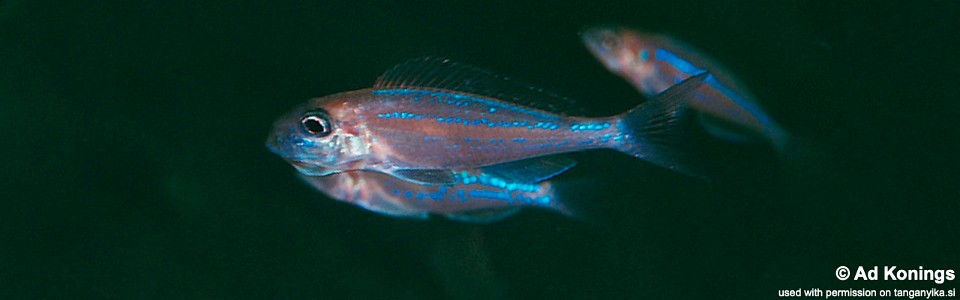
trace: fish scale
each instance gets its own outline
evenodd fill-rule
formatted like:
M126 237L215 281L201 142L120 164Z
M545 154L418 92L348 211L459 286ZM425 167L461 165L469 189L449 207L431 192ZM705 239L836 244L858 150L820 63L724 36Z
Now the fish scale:
M379 105L364 109L370 127L378 129L370 134L390 147L390 153L413 153L397 160L405 163L398 167L417 168L428 166L439 168L467 168L544 155L603 147L619 147L598 142L589 143L604 135L622 137L615 125L619 121L613 118L592 119L571 117L566 118L533 109L519 109L476 97L434 92L429 97L430 101L415 100L421 92L389 91L389 93L371 93L388 97L377 101L393 102L388 105Z

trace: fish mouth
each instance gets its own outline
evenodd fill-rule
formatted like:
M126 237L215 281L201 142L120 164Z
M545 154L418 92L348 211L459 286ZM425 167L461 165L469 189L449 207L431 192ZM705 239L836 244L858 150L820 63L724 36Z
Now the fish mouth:
M282 157L286 158L285 154L282 150L282 146L283 142L281 137L275 134L270 134L267 138L264 143L265 147L271 152Z

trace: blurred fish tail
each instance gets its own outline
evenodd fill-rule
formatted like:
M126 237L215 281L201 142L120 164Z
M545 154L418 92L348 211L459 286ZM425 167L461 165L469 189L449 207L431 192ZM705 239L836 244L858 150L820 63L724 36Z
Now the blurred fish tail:
M567 217L595 225L603 224L603 220L600 216L599 209L604 205L597 205L596 200L601 198L599 192L595 189L598 185L597 180L578 178L551 179L551 192L556 203L553 208L555 211Z
M803 139L797 140L790 134L782 130L779 130L773 134L769 136L771 143L775 150L779 153L785 153L791 151L796 148L807 148L808 146L812 146L812 142Z
M812 172L819 170L824 169L824 166L837 165L841 164L839 156L831 148L827 146L821 141L807 137L788 136L784 136L773 140L773 144L778 153L781 163L788 172L795 175Z

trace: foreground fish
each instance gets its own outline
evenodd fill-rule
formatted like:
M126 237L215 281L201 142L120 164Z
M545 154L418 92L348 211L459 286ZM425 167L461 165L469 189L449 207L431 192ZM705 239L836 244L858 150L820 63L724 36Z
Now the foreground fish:
M690 106L704 113L709 118L701 118L707 130L716 136L730 140L739 141L749 140L752 136L759 135L771 141L777 148L782 148L788 138L787 133L767 114L760 108L745 87L739 84L735 78L709 59L680 42L665 36L644 33L630 29L618 27L595 27L581 31L581 38L588 48L610 71L626 79L645 96L653 96L688 78L702 73L709 72L715 75L704 82Z
M536 207L555 211L567 215L572 215L565 205L558 200L554 186L549 180L534 184L515 183L472 170L456 173L457 183L446 185L424 185L398 179L382 173L367 171L349 171L327 176L300 176L303 180L332 198L362 207L368 210L391 216L426 219L429 214L438 214L454 220L469 222L485 223L497 221L516 213L521 207Z
M573 166L573 160L548 155L599 148L614 149L676 171L685 172L690 170L680 162L681 152L673 147L682 134L681 110L708 74L693 77L637 107L616 116L595 118L565 116L517 103L549 103L563 100L556 96L503 77L443 59L423 58L400 64L382 75L373 87L314 99L277 121L265 144L307 176L322 176L350 170L365 170L385 173L410 182L422 184L454 184L460 171L480 168L482 173L512 181L532 183L549 178Z

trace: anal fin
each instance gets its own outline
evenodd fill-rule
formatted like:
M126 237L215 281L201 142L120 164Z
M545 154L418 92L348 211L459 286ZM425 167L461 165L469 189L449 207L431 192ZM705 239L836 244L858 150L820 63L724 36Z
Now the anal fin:
M486 209L457 213L453 213L445 215L448 219L457 221L482 224L497 222L511 216L519 211L520 207L509 207L511 208Z

